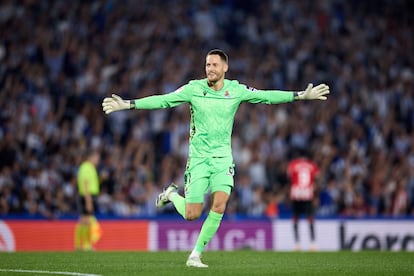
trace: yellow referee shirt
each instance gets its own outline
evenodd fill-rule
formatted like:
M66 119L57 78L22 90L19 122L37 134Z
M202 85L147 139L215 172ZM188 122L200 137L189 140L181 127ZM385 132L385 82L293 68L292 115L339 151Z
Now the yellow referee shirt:
M98 195L99 193L99 180L97 171L95 167L91 162L87 161L85 161L80 165L77 178L78 184L78 190L80 195L84 195L85 193L84 187L85 189L84 183L87 182L88 186L89 194L94 195Z

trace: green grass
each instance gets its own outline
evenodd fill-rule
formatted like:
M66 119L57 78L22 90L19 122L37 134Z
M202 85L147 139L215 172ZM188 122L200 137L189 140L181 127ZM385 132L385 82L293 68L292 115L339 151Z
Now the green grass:
M87 274L112 275L205 275L341 275L414 275L414 254L406 252L383 252L375 251L353 252L260 252L245 250L230 252L205 252L202 260L211 266L206 269L186 268L185 263L188 253L184 252L76 252L28 253L24 252L12 253L0 253L0 275L52 275L36 273L3 271L14 269L20 270L55 271Z

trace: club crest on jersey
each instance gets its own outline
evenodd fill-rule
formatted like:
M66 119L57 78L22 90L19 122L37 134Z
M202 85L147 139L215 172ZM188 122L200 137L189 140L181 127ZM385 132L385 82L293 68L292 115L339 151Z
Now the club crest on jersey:
M224 97L230 98L231 97L230 93L226 90L224 93Z
M252 92L256 92L257 91L256 88L252 87L250 87L247 85L246 84L246 89Z

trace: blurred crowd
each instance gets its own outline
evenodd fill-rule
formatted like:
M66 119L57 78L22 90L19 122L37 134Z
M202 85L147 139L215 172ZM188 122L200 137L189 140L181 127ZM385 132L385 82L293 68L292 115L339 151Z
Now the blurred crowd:
M273 106L248 104L241 105L236 117L233 132L233 149L236 168L235 187L228 206L228 214L241 214L251 216L275 216L289 214L290 206L288 195L289 180L286 175L286 168L294 149L307 149L311 157L320 167L321 175L318 179L315 204L319 216L347 216L351 217L382 216L414 216L414 34L414 2L406 0L379 1L336 0L303 1L297 0L265 1L244 0L164 1L103 0L69 1L3 0L0 7L0 215L20 215L53 218L76 215L77 188L76 173L86 149L100 148L102 156L98 170L101 178L101 191L98 201L98 214L125 217L152 216L174 212L171 206L160 211L155 209L154 201L158 193L173 181L181 186L186 162L189 131L189 109L187 104L164 110L118 112L105 117L101 107L102 99L114 92L125 98L134 98L171 92L192 79L204 78L204 55L213 48L222 48L230 57L230 69L227 78L236 79L258 89L303 90L310 83L328 83L332 90L327 102L299 102Z

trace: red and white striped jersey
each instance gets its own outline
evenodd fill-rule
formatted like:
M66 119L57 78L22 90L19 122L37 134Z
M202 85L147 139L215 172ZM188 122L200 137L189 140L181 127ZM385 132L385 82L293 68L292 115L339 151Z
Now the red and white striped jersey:
M313 162L304 158L300 158L292 160L288 163L287 173L291 181L290 192L290 200L296 200L305 201L312 200L314 195L314 184L315 176L319 173L319 169L317 165Z

